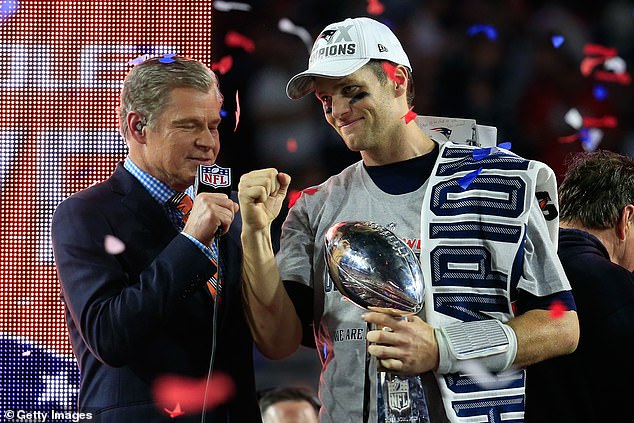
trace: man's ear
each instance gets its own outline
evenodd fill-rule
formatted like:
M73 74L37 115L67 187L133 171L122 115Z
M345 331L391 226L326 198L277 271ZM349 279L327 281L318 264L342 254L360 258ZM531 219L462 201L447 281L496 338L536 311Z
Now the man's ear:
M127 114L128 137L137 142L143 144L146 142L145 137L145 133L146 123L145 119L143 115L137 111L132 111Z
M397 91L397 95L401 95L406 93L407 89L407 85L409 81L407 77L407 69L403 65L399 65L395 67L393 75L391 75L391 81L394 85Z
M630 204L624 207L622 211L618 222L617 223L617 234L620 240L625 240L627 237L627 232L634 229L630 227L630 223L633 223L634 217L634 205Z

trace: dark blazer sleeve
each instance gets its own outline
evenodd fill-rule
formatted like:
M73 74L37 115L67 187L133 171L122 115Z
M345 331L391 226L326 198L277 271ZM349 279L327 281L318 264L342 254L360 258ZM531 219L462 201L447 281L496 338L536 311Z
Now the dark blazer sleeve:
M130 362L142 347L175 313L178 307L211 276L214 270L203 253L189 240L175 231L155 225L153 231L137 218L120 204L121 199L111 202L96 202L81 196L71 196L56 209L52 222L52 241L63 297L81 338L91 352L102 362L114 367ZM124 242L125 250L117 256L106 252L104 246L106 235L113 235ZM158 203L146 205L161 210Z

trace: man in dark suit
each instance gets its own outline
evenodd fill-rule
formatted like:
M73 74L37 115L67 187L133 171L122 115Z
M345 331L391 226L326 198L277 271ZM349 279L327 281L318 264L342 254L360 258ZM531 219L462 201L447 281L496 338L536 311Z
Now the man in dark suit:
M633 422L629 404L634 396L634 362L628 342L634 337L634 222L634 161L631 157L606 150L599 150L594 152L582 152L572 155L559 189L560 208L559 256L571 284L578 312L581 334L577 350L570 355L553 358L528 367L525 423Z
M175 206L174 195L182 192L194 198L193 185L199 165L213 165L219 152L218 128L222 98L215 75L200 62L172 55L146 60L132 69L124 81L119 114L121 131L130 152L109 179L75 194L61 203L55 212L52 223L53 246L71 340L81 371L80 411L91 413L92 421L120 423L124 422L201 421L201 410L207 405L206 422L252 422L261 420L256 397L253 370L252 339L242 311L240 283L241 256L239 206L232 199L221 193L201 193L196 195L188 216ZM168 385L168 394L174 394L170 404L156 400L154 389L163 376L178 376L200 387L207 386L215 399L204 400L204 392L179 397L178 387ZM232 382L220 389L208 375L228 374ZM223 234L216 243L214 235L218 230Z

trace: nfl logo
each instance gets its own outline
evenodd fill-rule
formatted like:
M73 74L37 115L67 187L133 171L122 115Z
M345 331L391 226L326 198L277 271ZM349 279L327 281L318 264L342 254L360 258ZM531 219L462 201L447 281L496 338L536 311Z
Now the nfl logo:
M404 380L397 378L392 381L388 381L388 405L391 410L396 410L399 414L410 407L409 384L407 379Z
M211 187L216 189L231 186L231 169L221 167L216 164L210 166L199 166L199 179L201 184Z

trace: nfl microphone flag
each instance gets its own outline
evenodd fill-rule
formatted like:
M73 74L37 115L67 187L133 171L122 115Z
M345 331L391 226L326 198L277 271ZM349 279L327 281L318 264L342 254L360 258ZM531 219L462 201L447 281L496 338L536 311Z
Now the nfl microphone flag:
M209 166L199 166L194 188L196 193L205 192L223 193L229 196L232 190L231 183L231 169L222 167L216 164Z

